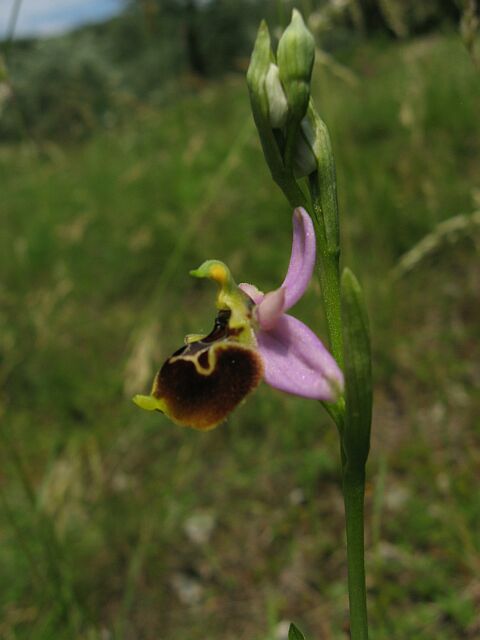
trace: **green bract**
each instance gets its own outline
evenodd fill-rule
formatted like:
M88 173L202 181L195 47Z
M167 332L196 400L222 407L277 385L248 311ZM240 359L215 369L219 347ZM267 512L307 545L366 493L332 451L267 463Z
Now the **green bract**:
M372 395L371 354L368 319L362 292L358 281L349 269L345 269L341 278L342 297L343 333L345 349L346 416L343 438L343 445L349 467L363 470L369 453L372 410Z

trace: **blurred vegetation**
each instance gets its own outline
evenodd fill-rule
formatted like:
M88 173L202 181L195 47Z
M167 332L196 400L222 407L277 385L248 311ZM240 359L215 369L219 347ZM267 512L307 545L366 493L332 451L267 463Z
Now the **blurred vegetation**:
M264 385L219 429L203 434L175 427L161 416L140 412L129 400L133 393L147 391L156 368L191 332L208 331L213 320L213 288L188 277L188 271L210 256L227 261L237 278L270 290L282 281L290 251L290 212L267 173L251 119L243 75L224 72L235 68L236 49L222 71L210 69L200 83L163 76L148 45L135 63L128 55L127 18L47 42L16 44L7 57L9 80L22 114L13 126L13 102L3 108L0 165L2 245L0 295L0 637L32 640L71 639L280 640L290 619L312 638L339 640L348 637L343 522L336 433L318 404L276 393ZM367 502L367 558L372 639L474 640L480 636L480 505L476 488L480 474L479 228L471 214L479 210L480 78L458 34L444 26L409 28L416 36L395 36L392 29L375 27L385 1L364 14L365 36L355 27L352 13L327 30L318 11L310 15L321 43L329 43L315 68L314 94L331 132L338 168L344 259L360 275L368 296L374 341L376 402ZM322 334L322 317L314 284L294 312ZM437 225L459 214L465 215L462 233L445 234ZM410 271L397 270L402 254L418 246ZM437 238L430 252L417 243L430 232ZM192 76L186 59L173 55L182 73ZM127 48L121 54L112 34Z
M181 91L189 92L199 88L205 78L218 78L230 72L245 71L259 20L266 17L271 25L277 25L276 34L288 21L293 2L241 0L215 0L208 2L193 0L127 0L124 12L103 24L81 28L70 34L45 40L24 40L5 43L11 98L4 107L0 124L0 139L17 140L29 135L38 141L45 139L64 140L77 139L97 130L99 126L109 127L122 120L128 120L132 109L140 103L156 106L168 103ZM353 40L373 34L400 39L458 23L460 10L453 0L432 0L426 4L412 0L342 0L335 2L310 0L302 7L324 50L332 53L350 46Z

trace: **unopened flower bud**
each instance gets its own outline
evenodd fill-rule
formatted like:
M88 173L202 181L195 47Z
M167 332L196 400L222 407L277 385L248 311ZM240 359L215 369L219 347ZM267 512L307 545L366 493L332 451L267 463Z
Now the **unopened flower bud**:
M275 64L271 63L265 79L265 84L268 101L270 123L273 128L280 128L284 126L286 122L288 113L288 103L282 86L280 80L278 67Z
M265 84L270 65L274 61L271 46L270 36L266 22L262 21L258 31L247 74L247 82L251 99L253 114L258 125L260 120L264 122L269 119L269 107Z
M310 84L315 52L314 38L307 28L300 13L294 8L291 21L278 43L277 58L280 78L286 93L292 117L298 122L303 118L307 110L310 94Z
M304 114L298 118L291 111L289 98L281 81L281 72L277 72L274 55L271 48L271 40L267 25L263 20L259 28L247 74L247 81L250 97L252 113L259 135L264 155L274 181L278 184L290 202L294 206L307 206L306 197L295 181L293 166L293 157L299 124ZM286 127L283 132L278 129Z

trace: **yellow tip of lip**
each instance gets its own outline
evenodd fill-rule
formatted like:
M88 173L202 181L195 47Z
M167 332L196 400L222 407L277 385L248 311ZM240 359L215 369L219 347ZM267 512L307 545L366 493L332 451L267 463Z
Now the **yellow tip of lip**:
M158 399L153 396L138 395L137 393L132 399L135 404L141 408L148 411L153 411L158 410L164 412L164 405L163 401Z

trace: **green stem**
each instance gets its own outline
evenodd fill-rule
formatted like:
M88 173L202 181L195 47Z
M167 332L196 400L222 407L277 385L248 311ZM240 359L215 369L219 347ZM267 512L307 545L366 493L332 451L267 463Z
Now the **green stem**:
M351 471L346 464L343 469L343 487L346 522L347 548L348 578L349 601L350 607L350 631L352 640L368 640L368 627L365 578L364 547L364 508L365 474L364 469Z

